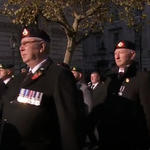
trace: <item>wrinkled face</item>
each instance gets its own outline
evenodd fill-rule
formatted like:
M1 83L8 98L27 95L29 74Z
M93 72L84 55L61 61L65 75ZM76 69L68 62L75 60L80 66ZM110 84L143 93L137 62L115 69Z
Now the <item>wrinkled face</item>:
M120 67L124 68L131 63L131 62L135 57L135 51L123 48L119 48L121 49L116 49L114 53L114 56L116 64L120 69Z
M100 75L97 73L92 73L91 76L91 80L92 84L94 84L100 81Z
M29 66L35 63L36 61L37 63L39 59L40 60L41 55L43 51L43 47L42 46L43 42L42 39L41 39L34 37L24 37L26 38L22 38L20 48L20 52L23 62L29 65Z
M9 74L9 71L6 69L0 69L0 79L4 79L3 80L7 78Z

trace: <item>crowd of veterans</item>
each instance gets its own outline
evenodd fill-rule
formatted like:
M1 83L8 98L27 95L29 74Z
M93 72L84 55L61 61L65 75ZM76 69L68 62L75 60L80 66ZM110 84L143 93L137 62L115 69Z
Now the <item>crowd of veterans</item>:
M20 68L20 73L14 75L14 66L10 64L0 64L0 149L3 150L86 150L150 150L150 73L147 71L139 71L137 63L135 60L136 54L134 42L123 40L119 41L115 46L114 55L115 67L108 72L103 79L99 72L95 70L90 74L88 83L86 80L84 72L77 66L70 67L70 66L62 62L55 63L49 56L50 43L51 41L50 36L44 31L40 29L32 27L28 27L23 29L21 33L20 49L20 54L25 67Z

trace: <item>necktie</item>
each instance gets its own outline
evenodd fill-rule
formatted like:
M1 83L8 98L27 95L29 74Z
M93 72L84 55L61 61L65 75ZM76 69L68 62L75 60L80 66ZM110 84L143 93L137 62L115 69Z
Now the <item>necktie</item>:
M92 91L93 90L95 86L94 83L91 87Z

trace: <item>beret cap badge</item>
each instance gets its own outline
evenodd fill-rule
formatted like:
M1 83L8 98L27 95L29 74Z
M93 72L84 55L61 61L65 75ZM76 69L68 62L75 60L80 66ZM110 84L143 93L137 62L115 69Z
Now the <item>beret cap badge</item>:
M26 28L25 28L22 33L22 36L25 37L30 35L29 29L28 31Z
M22 38L27 37L34 37L39 38L47 42L50 42L50 37L49 36L45 31L38 28L32 27L27 27L29 28L24 28L21 34L21 36Z
M119 42L117 46L117 47L121 48L125 47L125 43L123 42Z
M71 71L82 72L82 69L78 67L73 67L72 66Z
M3 69L9 69L14 67L14 65L12 64L0 64L0 68Z
M135 52L135 44L133 42L125 40L121 40L123 41L120 41L116 44L115 49L120 49L124 48L125 49L134 50Z
M76 67L73 67L72 70L75 71L76 71Z

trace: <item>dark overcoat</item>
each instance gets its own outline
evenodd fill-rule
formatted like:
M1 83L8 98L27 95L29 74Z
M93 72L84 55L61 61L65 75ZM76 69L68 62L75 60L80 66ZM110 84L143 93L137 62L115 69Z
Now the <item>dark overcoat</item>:
M3 95L7 88L7 87L3 81L3 80L0 79L0 97Z
M60 66L55 65L49 58L38 70L36 73L30 76L24 77L24 75L18 75L13 81L12 85L7 92L3 97L1 101L1 109L3 109L3 119L1 127L1 148L4 150L14 149L17 150L78 150L80 146L79 145L79 133L81 114L80 116L81 110L79 104L78 94L76 88L75 81L71 72L65 69Z
M100 103L99 98L102 94L101 92L103 92L101 89L103 85L103 82L99 82L101 83L98 83L96 87L92 90L91 89L92 94L93 106L94 107L98 104L96 103Z
M127 70L123 76L120 76L116 73L109 75L105 82L101 88L101 94L97 103L97 104L93 110L93 115L94 121L97 120L99 134L100 142L104 150L105 149L110 149L110 145L112 149L123 149L130 150L128 149L134 150L139 149L143 150L148 148L150 143L149 139L150 133L150 74L147 72L141 72L137 71L136 67L133 63Z

